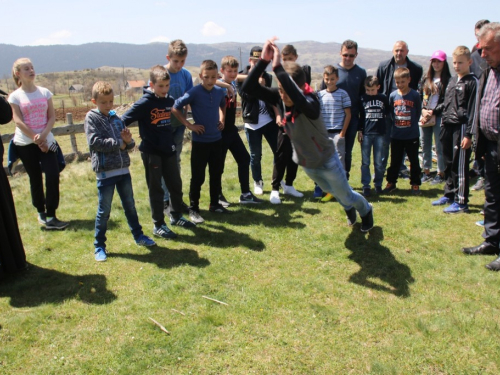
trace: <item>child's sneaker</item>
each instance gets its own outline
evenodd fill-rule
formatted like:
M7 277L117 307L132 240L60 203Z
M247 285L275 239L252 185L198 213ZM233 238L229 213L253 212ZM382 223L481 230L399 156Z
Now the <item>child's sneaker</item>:
M154 235L165 239L173 239L177 237L177 235L164 224L165 225L163 225L159 227L154 227L153 232Z
M422 178L421 179L421 183L431 182L430 181L432 180L432 176L429 174L431 173L427 174L424 173Z
M362 222L361 225L361 231L365 233L372 229L374 225L373 214L373 207L370 203L370 211L363 217L361 217Z
M38 213L38 219L37 217L39 224L40 224L44 226L46 225L46 213L44 212L42 213Z
M485 182L483 177L479 177L476 183L475 183L471 189L472 190L476 191L483 190L484 188L484 182Z
M261 180L259 181L254 181L254 194L257 195L262 195L263 193L263 181Z
M315 185L314 191L313 194L313 198L316 199L321 199L323 196L323 192L319 185Z
M436 175L432 181L430 183L431 185L435 185L439 184L444 183L444 178L440 174L436 174Z
M157 245L156 244L156 242L152 239L149 237L143 234L141 234L135 241L137 245L142 246L148 247Z
M399 178L406 179L410 179L410 174L407 168L400 170L398 176Z
M479 220L481 221L478 221L475 223L477 226L484 227L484 220Z
M347 210L345 210L347 217L347 222L348 226L351 226L355 224L357 219L356 209L353 206L351 209Z
M397 189L396 183L392 183L388 182L386 186L381 192L385 194L390 193Z
M215 205L210 205L209 207L209 211L215 213L220 213L227 214L232 212L226 209L226 208L219 204Z
M190 220L196 224L199 224L204 222L204 220L201 216L199 212L199 209L195 208L190 208L189 211L189 216Z
M452 200L449 198L445 196L443 196L437 200L432 202L432 205L435 206L444 205L452 203Z
M54 216L51 220L47 220L45 226L46 229L49 230L61 230L66 228L69 224L70 223L61 221Z
M279 195L279 191L273 190L270 195L270 203L275 204L281 204L281 200Z
M168 216L170 213L170 208L169 201L164 201L164 207L163 212L165 216Z
M224 207L226 208L230 206L230 204L224 196L225 195L221 194L219 195L219 199L218 203Z
M290 186L285 184L284 181L281 181L281 186L283 189L283 193L286 195L290 195L299 198L303 197L305 195L302 193L297 191L294 186L290 185Z
M469 212L469 208L467 204L460 204L456 202L453 202L450 206L446 207L443 211L445 213L452 214L463 213L467 213Z
M415 195L421 195L421 191L420 190L419 185L413 185L411 186L412 194Z
M332 194L328 193L321 199L321 202L327 202L332 201L330 200L334 199L334 196Z
M264 201L256 197L250 192L247 193L243 194L240 195L239 203L242 204L258 204L263 202Z
M362 196L363 195L365 197L370 197L371 195L371 188L369 187L365 187L367 188L363 188Z
M191 228L196 227L196 224L195 223L188 220L181 216L180 218L176 219L172 217L170 219L170 224L173 225L182 227L187 228Z
M380 186L376 186L375 188L376 194L382 194L383 192L382 187Z
M95 260L99 262L101 262L106 261L107 257L107 255L105 249L101 247L97 247L95 250Z

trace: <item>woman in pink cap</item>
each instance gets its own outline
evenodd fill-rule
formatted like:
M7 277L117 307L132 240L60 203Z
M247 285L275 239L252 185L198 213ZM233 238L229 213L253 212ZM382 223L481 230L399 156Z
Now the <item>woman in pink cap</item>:
M439 139L441 120L440 116L431 115L432 110L439 104L443 102L447 85L451 75L445 52L439 50L434 52L430 60L431 62L427 72L422 79L419 86L419 90L422 100L422 115L419 123L420 127L420 138L423 155L423 163L422 168L424 173L422 179L422 183L429 182L434 185L444 182L444 171L445 167L444 162L441 143ZM432 166L432 142L433 134L436 148L437 160L437 175L433 178L431 177L430 170Z

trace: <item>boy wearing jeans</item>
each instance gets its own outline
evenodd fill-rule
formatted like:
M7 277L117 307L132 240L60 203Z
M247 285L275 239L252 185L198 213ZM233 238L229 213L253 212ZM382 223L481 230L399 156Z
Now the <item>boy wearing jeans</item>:
M361 182L363 186L363 194L366 198L371 195L371 189L370 184L372 177L370 170L370 157L373 149L374 181L374 186L377 193L381 193L384 173L383 160L382 162L383 146L386 128L386 118L389 108L387 97L383 94L377 94L380 87L377 76L368 76L365 81L365 90L366 94L362 95L361 100L360 120L358 131L358 139L361 144L362 159L361 172Z
M135 143L130 132L112 109L113 105L113 90L110 84L106 82L97 82L92 89L92 102L98 107L87 113L84 126L91 156L92 166L97 178L98 200L98 207L95 224L95 261L105 261L107 258L105 241L106 241L107 222L109 220L113 195L116 188L120 197L130 229L137 244L144 246L152 246L156 243L150 238L144 235L136 213L131 177L129 170L130 159L127 151L135 147Z
M205 180L205 170L208 163L210 179L210 202L209 211L219 213L226 213L230 212L218 202L221 189L221 180L223 165L223 146L221 132L224 127L226 104L225 94L224 90L216 85L218 77L217 64L211 60L204 60L201 66L199 75L202 83L194 87L176 101L171 112L188 128L193 131L192 138L190 198L190 219L200 224L204 221L200 214L199 203L201 188ZM187 105L190 105L193 113L194 125L187 121L180 110Z
M389 99L389 105L391 109L392 116L391 137L390 149L391 155L391 163L387 173L387 184L382 193L387 193L395 191L399 172L404 153L406 152L410 162L410 182L413 195L420 195L421 176L421 169L418 157L419 143L419 127L418 123L421 113L421 101L419 93L408 86L411 80L409 68L398 68L394 73L394 79L396 83L397 90L391 93Z
M348 225L353 225L356 221L358 211L362 219L361 232L367 232L373 228L373 208L359 193L354 192L349 185L344 171L332 142L329 138L322 120L319 100L307 83L304 72L298 64L289 62L282 66L280 52L274 42L277 38L270 38L264 45L261 58L243 83L242 90L260 99L275 105L283 111L286 132L292 141L294 162L302 166L307 175L315 181L320 187L334 196L343 207L347 215ZM279 81L278 88L271 88L260 86L258 79L272 59L272 67Z

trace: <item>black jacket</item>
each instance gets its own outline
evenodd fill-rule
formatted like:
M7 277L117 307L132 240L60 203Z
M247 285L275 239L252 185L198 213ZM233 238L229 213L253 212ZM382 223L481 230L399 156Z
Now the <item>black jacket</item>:
M470 73L458 80L457 75L451 78L446 89L444 102L436 107L433 113L442 117L442 126L467 124L465 135L467 138L471 139L474 119L476 98L476 92L478 81L474 74Z
M394 56L392 58L386 61L381 62L377 70L377 77L379 81L380 87L379 92L389 97L391 93L392 84L394 79L395 61ZM419 64L412 62L407 56L406 60L407 66L410 72L411 80L409 86L414 90L418 91L418 86L423 73L423 68Z
M242 117L245 123L254 124L258 124L259 112L259 99L247 93L242 90L243 82L238 82L238 93L241 98L242 113ZM265 80L265 87L271 87L272 81L272 76L268 73L264 71L263 76ZM267 109L271 117L274 119L275 115L271 105L266 102ZM244 70L240 71L240 74L248 75L249 69L250 71L250 66L247 66Z

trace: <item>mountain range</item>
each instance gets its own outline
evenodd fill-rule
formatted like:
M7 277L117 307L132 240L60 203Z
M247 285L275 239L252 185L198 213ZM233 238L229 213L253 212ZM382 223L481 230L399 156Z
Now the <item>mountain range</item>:
M148 68L156 64L166 64L167 45L163 43L152 43L143 45L100 42L78 45L22 46L0 44L0 78L10 77L13 62L20 57L27 57L32 60L37 73L44 73L90 69L95 69L103 66ZM219 63L224 55L233 55L241 61L247 62L251 47L262 43L246 43L227 42L215 44L186 44L189 50L186 66L199 66L204 59L211 59ZM299 54L299 63L310 65L313 72L321 73L325 65L334 64L340 61L340 43L323 43L312 41L292 42ZM388 59L392 56L392 52L366 48L360 48L358 52L357 64L365 68L370 75L374 73L380 61ZM421 64L426 69L429 63L429 56L422 56L410 55L411 59ZM388 43L388 48L392 48L392 44Z

